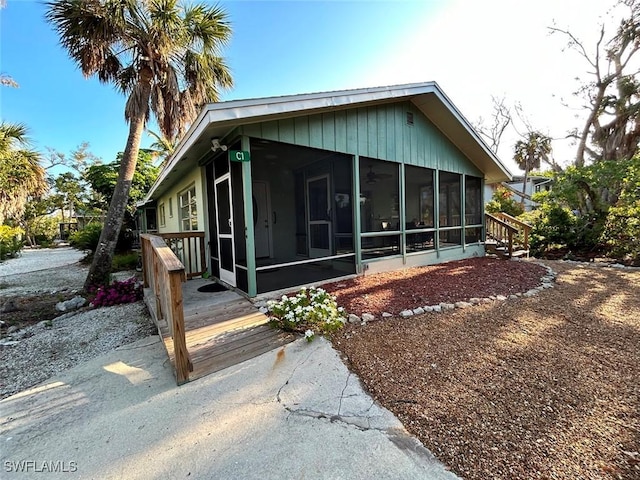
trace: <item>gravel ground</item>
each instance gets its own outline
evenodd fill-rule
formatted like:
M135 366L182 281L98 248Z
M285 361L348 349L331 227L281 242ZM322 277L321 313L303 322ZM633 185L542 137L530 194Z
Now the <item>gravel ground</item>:
M21 256L0 263L0 299L4 297L30 295L41 293L56 293L62 291L78 291L82 289L88 272L88 266L80 265L79 260L85 256L83 252L67 247L51 249L25 249Z
M138 301L137 303L88 310L66 314L49 322L42 322L22 330L11 337L18 343L0 347L0 398L7 397L37 384L65 370L116 348L157 333L144 304Z
M64 314L50 321L44 321L0 338L0 398L4 398L39 383L64 370L121 346L157 333L144 304L138 303L95 309L86 307L78 311ZM82 289L88 268L77 263L85 254L69 248L25 250L22 256L0 264L0 305L11 299L31 299L35 302L39 295L55 293L64 294L75 293ZM116 276L130 277L133 272L126 272Z
M76 263L87 254L70 247L60 247L58 248L51 248L33 249L25 248L19 257L9 259L0 263L0 277L17 274L33 272L47 269L60 267Z
M333 342L376 400L394 413L440 460L465 479L640 479L640 269L620 269L561 262L544 262L558 273L555 288L545 289L536 296L499 301L438 313L430 313L404 318L394 317L357 326L351 325L333 336ZM502 262L490 276L477 275L483 270L468 270L464 293L469 297L478 296L484 285L502 277L514 262ZM448 286L445 279L429 288L434 297ZM405 286L407 296L425 280L418 277ZM379 290L388 286L378 278Z

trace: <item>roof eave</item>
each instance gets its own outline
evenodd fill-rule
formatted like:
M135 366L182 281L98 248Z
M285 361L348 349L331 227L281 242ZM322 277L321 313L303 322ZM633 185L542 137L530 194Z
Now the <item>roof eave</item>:
M187 133L181 140L156 181L143 201L148 202L193 145L201 136L210 124L232 128L244 124L256 123L261 121L295 117L302 112L307 115L324 111L346 108L355 108L361 105L405 99L410 100L428 116L436 125L485 175L485 180L489 183L510 180L512 175L476 132L471 125L439 87L436 81L412 84L339 91L242 100L235 100L206 105L191 126ZM431 94L445 110L435 108L435 112L421 108L421 104L432 107Z

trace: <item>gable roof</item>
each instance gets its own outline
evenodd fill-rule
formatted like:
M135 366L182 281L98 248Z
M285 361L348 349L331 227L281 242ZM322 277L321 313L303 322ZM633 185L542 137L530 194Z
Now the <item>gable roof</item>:
M254 123L291 118L299 116L401 101L410 101L464 154L483 172L488 184L512 179L511 173L486 144L456 107L435 82L426 82L391 86L306 94L229 101L209 104L204 107L184 137L180 141L165 167L145 198L146 202L160 195L168 186L172 179L183 175L187 169L194 167L209 150L211 138L223 138L238 126Z

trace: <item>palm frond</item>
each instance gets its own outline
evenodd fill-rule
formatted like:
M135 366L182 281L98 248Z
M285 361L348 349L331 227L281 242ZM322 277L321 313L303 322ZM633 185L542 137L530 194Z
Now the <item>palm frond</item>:
M128 122L137 116L139 112L145 112L145 118L146 116L145 125L148 120L149 114L149 96L145 93L147 86L141 83L138 83L134 85L131 93L128 98L125 107L125 120Z
M128 96L124 118L128 121L142 111L146 118L152 113L156 116L162 134L167 138L173 138L184 131L197 114L202 105L219 100L220 91L231 87L233 83L229 69L221 55L221 51L231 37L231 27L225 11L220 6L210 6L205 3L184 5L180 0L49 0L46 17L58 32L61 42L86 77L94 75L102 82L111 83Z
M27 136L27 129L25 125L21 123L9 123L4 121L0 123L0 152L5 152L18 144L25 145L29 143L29 140Z

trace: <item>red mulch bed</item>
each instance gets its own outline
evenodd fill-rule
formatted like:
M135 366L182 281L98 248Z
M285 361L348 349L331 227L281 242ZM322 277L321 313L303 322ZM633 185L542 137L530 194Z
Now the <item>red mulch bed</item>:
M483 257L449 262L431 266L411 268L396 271L363 276L322 286L329 292L336 296L338 303L350 313L358 315L365 313L380 315L384 312L397 314L404 310L442 303L452 303L468 300L475 297L480 298L498 295L508 295L526 291L540 285L540 278L547 272L544 267L529 261L510 261L492 258Z

